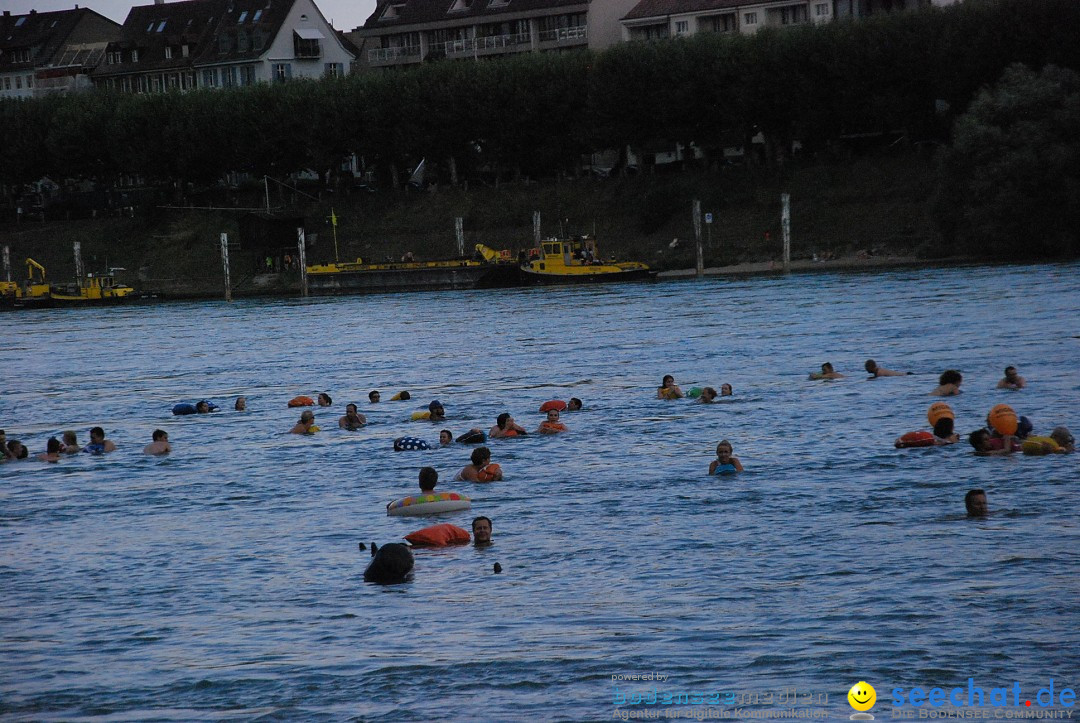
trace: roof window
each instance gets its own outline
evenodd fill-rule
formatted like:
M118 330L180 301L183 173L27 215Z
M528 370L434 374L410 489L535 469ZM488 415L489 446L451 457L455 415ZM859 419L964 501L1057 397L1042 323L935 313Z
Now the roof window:
M448 12L456 12L468 10L472 4L472 0L455 0Z
M163 20L158 24L156 32L158 33L162 33L165 28L167 21L168 20Z
M25 17L19 17L16 21L14 25L14 27L18 27L24 24L26 19Z
M253 24L254 23L259 22L260 19L263 11L263 9L257 9L252 19Z
M237 21L238 25L244 23L246 19L248 14L248 10L243 10L245 11L242 11Z

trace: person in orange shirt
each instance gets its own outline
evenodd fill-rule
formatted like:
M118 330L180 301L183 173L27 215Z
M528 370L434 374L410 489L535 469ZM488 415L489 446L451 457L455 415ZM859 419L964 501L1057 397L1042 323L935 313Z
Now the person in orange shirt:
M542 434L554 434L569 431L567 427L559 421L560 417L560 411L552 409L547 412L547 419L540 423L537 433Z

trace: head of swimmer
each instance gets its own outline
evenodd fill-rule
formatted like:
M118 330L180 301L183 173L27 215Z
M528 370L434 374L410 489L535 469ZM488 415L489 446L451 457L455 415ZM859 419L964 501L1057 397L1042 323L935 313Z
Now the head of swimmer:
M508 413L504 412L497 416L497 426L501 429L507 429L508 424L513 422L512 416Z
M327 407L332 405L332 401L331 396L324 392L318 394L318 405L321 407Z
M720 396L733 396L733 390L732 385L728 383L721 384Z
M965 504L967 515L971 517L984 517L989 514L987 497L984 489L971 489L965 496Z
M236 400L234 407L235 411L246 411L246 398L243 396L239 396Z
M491 457L491 452L489 448L482 446L474 449L470 458L474 467L482 467L490 463Z
M98 426L93 428L89 431L90 443L97 444L104 442L105 434L102 427Z
M168 442L168 433L163 430L157 429L152 434L152 441L156 442L161 441Z
M671 375L665 375L662 379L662 383L661 388L665 388L664 389L672 387L674 384L674 377Z
M490 519L484 516L478 516L472 522L472 527L474 542L477 545L485 545L491 543L492 524Z
M721 463L725 463L730 459L733 454L733 449L732 445L728 440L724 439L719 442L716 449L717 458Z
M959 386L962 381L962 376L958 370L949 369L942 373L939 378L939 385L942 386L949 384Z
M428 493L433 492L438 480L438 472L432 467L422 467L419 473L419 486L422 492Z
M299 420L301 424L313 424L315 419L313 411L307 410L303 411Z
M702 389L701 397L702 401L706 402L710 402L714 400L717 396L717 392L714 388L710 387L706 387Z
M380 392L376 390L371 390L368 395L370 403L375 403L379 402L381 397Z
M970 433L968 440L976 452L985 452L993 450L990 444L990 433L986 428L981 428Z
M349 403L346 407L346 416L350 418L358 418L358 406L354 403Z
M453 439L453 435L451 431L452 430L444 429L439 432L439 443L444 446L452 443Z
M575 397L571 397L568 402L567 407L567 411L574 411L581 410L583 405L582 400Z
M828 362L821 364L821 370L822 374L830 374L834 373L834 368L832 364Z
M949 417L941 417L934 425L933 430L933 434L940 439L945 439L951 436L954 431L954 420Z
M555 409L549 409L546 414L547 416L547 421L553 423L558 422L560 418L560 414L559 410Z
M1018 372L1015 366L1009 366L1005 368L1004 373L1005 378L1010 382L1016 383L1015 382L1018 376Z
M210 413L210 407L208 401L203 400L196 403L196 412L200 414L206 413Z
M869 358L865 363L864 367L866 371L871 374L875 374L877 370L878 366L875 360Z

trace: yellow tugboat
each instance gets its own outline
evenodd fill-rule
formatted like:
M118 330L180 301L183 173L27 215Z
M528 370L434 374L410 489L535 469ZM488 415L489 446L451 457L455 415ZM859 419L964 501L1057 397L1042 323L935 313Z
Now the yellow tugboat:
M656 274L645 264L638 262L603 261L597 250L595 239L585 236L566 239L548 239L543 241L538 248L532 249L528 259L521 264L522 279L527 284L557 284L649 280L655 280Z
M111 274L105 275L88 274L76 283L52 287L50 293L53 302L60 305L104 304L121 302L136 293L132 287L117 283Z

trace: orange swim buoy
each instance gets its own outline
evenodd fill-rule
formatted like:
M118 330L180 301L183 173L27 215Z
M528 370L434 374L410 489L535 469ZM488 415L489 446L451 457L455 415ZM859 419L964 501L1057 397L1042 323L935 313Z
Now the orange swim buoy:
M315 406L315 401L310 397L302 395L289 400L288 407L292 407Z
M549 430L552 432L562 432L567 431L567 427L560 422L542 421L539 426L541 430Z
M1018 417L1015 411L1009 406L1005 404L999 404L991 409L988 419L992 427L998 432L1003 435L1011 435L1015 434L1018 428Z
M556 399L544 402L540 407L538 412L545 413L551 410L556 410L561 412L567 410L567 402Z
M927 414L927 418L931 426L935 426L940 419L945 418L949 418L955 420L955 414L949 405L942 401L937 401L930 405Z
M898 448L913 448L934 446L934 434L924 431L913 431L903 435L896 441L895 446Z
M501 472L501 467L496 463L490 463L477 470L477 479L481 482L489 482L494 481Z

